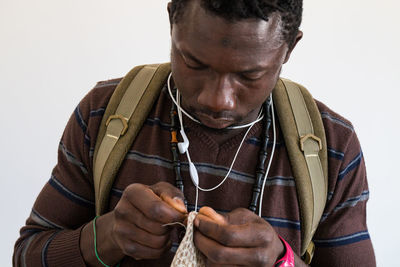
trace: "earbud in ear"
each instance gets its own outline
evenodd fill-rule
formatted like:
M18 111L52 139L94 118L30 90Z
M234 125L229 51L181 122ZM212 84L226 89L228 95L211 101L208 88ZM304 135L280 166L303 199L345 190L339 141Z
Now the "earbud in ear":
M180 133L184 141L183 142L179 142L178 144L178 148L181 154L184 154L188 149L189 145L189 141L183 129L182 130L181 128Z

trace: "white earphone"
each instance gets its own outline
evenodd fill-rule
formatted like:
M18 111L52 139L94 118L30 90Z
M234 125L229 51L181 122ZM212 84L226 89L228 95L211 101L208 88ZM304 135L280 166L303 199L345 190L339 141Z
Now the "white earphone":
M181 124L181 128L180 133L184 141L183 142L179 142L178 145L179 152L182 154L186 154L188 158L189 166L189 173L193 183L197 188L199 185L199 179L197 170L195 166L191 161L188 149L189 145L189 141L185 133L183 128L183 124Z
M183 127L180 131L180 133L184 141L183 142L179 142L178 144L178 148L181 154L183 154L187 152L189 145L189 141L183 129Z

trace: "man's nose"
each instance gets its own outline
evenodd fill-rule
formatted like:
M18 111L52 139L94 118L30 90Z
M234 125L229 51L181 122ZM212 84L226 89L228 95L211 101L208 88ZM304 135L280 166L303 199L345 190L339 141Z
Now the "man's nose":
M234 88L233 83L228 75L214 75L216 76L204 83L204 86L198 97L198 103L213 112L218 112L234 110L236 107L236 97Z

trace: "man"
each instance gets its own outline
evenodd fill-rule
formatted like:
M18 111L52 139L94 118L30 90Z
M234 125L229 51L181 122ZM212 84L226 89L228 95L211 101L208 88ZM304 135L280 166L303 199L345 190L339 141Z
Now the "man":
M275 86L282 68L302 35L298 28L301 21L302 1L251 1L173 0L168 6L171 24L171 50L172 88L176 88L181 96L181 105L198 123L183 115L183 125L190 143L191 158L199 172L200 187L211 188L220 183L232 162L233 168L228 179L217 189L199 194L198 203L202 208L195 220L194 244L204 256L208 265L275 266L278 260L289 252L285 242L289 243L295 254L295 266L307 266L299 256L301 240L300 227L300 214L294 181L281 131L277 122L277 146L272 162L260 217L248 210L263 130L263 121L256 122L251 129L233 127L253 123L260 114L267 115L262 107ZM184 194L174 186L175 176L170 148L170 108L174 105L166 84L138 136L127 154L112 188L108 211L94 222L93 153L99 126L104 110L119 80L100 82L80 103L69 121L59 146L59 159L51 178L40 194L16 244L13 265L20 266L151 266L169 266L184 230L170 225L184 222L188 213L196 203L196 191L187 168L182 170ZM375 259L365 220L366 201L369 197L363 159L357 138L350 123L317 101L325 127L329 152L329 172L328 199L323 216L314 237L316 248L312 266L375 266ZM187 166L188 158L184 153L179 156L183 166ZM267 151L269 158L272 153L270 146ZM233 156L238 150L238 159Z

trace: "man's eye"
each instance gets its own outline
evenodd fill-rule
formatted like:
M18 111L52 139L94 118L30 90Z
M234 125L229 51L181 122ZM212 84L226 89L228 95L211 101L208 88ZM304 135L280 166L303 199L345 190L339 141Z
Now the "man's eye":
M193 65L186 63L185 63L188 68L195 70L202 70L206 69L206 66L198 65Z
M255 74L240 74L240 77L245 80L251 81L255 81L261 78L262 76L263 75Z

